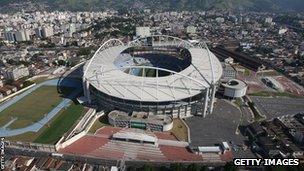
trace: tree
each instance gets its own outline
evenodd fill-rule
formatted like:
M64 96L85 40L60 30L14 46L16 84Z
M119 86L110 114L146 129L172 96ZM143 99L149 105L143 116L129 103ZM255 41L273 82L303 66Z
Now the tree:
M156 168L150 165L144 165L143 168L144 171L155 171L156 169ZM141 168L140 170L142 170Z
M92 48L90 47L86 48L80 48L77 53L77 56L90 55L91 53Z
M197 165L199 164L194 163L192 164L191 164L187 167L187 171L200 171L202 169L201 166Z
M62 60L58 60L57 62L59 66L61 66L66 65L66 61Z
M55 43L48 42L47 44L42 44L38 46L41 48L51 48L55 47Z
M170 167L171 170L176 171L183 171L184 169L183 165L179 163L174 163L176 164L171 164Z
M227 171L237 171L238 170L236 166L231 162L227 163L224 167L224 170Z
M34 84L34 82L29 80L28 80L23 83L24 87L27 87L33 84Z
M1 41L0 43L0 47L3 46L7 45L4 43L6 42Z
M7 79L5 82L5 84L11 85L11 84L15 81L11 79Z

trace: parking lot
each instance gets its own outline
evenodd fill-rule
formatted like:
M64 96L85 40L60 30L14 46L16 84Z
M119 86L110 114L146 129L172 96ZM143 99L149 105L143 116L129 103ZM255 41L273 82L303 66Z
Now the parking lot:
M246 156L247 157L254 157L252 153L248 150L244 151L243 152L242 147L246 138L241 135L241 133L237 133L237 128L241 118L241 114L239 110L235 107L229 103L223 100L218 100L215 105L213 113L209 115L205 118L196 116L186 119L186 123L187 123L190 129L191 145L196 146L211 146L222 143L223 141L230 142L230 145L236 148L237 152L235 152L236 157Z
M255 105L262 114L266 115L267 119L269 119L281 116L286 115L296 114L304 111L304 98L299 98L279 97L260 97L252 96L251 98Z

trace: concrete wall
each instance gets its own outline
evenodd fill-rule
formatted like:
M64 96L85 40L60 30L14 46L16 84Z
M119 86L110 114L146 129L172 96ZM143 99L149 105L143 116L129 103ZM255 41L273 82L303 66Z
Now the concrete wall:
M189 143L187 142L182 141L168 140L158 139L157 144L160 145L165 145L179 147L188 147L189 145Z
M86 132L84 131L82 132L81 132L78 134L74 136L68 140L62 143L58 144L56 144L56 150L58 150L62 148L64 148L70 145L82 137L86 135Z
M82 137L85 136L90 129L94 123L100 116L101 115L96 115L96 110L94 109L89 109L87 113L85 115L78 123L68 136L64 136L57 142L55 146L57 151L58 150L61 148L64 148L69 145L73 143ZM82 131L78 133L77 133L78 131ZM65 141L63 140L68 139Z
M233 98L237 98L242 97L246 95L247 87L245 87L242 89L235 89L226 87L224 93L225 96Z
M172 122L171 122L167 124L163 125L163 131L168 131L172 129L173 127L173 119Z

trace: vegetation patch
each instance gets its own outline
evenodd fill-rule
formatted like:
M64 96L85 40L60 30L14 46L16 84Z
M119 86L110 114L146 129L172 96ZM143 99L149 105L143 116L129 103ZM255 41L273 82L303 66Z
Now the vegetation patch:
M109 123L106 115L104 115L102 116L96 120L90 129L89 132L90 133L94 134L98 129L104 126L108 126L110 125Z
M171 132L176 136L178 140L183 141L188 141L188 130L185 124L180 120L182 119L177 118L175 119L173 119L173 128L169 131Z
M261 92L257 92L249 94L251 96L255 96L270 97L287 97L298 98L301 96L297 96L288 92L273 92L263 91L259 91Z
M254 119L257 123L258 122L262 121L266 119L266 117L262 116L256 108L254 103L252 102L248 102L248 104L254 115Z
M12 123L12 124L8 126L8 128L13 129L22 128L30 125L38 121L42 118L62 101L62 94L57 93L57 87L55 86L42 86L37 89L14 104L10 106L1 112L0 113L0 126L4 126L7 123L14 118L18 119Z
M45 127L47 127L39 136L34 142L36 143L55 144L74 124L82 115L84 110L83 106L79 104L72 103L67 109L63 110L59 113L59 116L52 122Z

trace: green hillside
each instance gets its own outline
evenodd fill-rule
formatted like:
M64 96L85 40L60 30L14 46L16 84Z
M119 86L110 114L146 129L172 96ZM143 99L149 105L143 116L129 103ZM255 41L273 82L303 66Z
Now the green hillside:
M256 10L258 11L263 10L267 11L272 10L293 10L300 11L304 10L304 0L26 0L38 3L44 3L48 5L53 9L63 10L80 11L89 11L93 10L95 11L109 9L117 9L117 10L134 8L132 9L141 9L148 8L156 10L162 9L173 10L196 10L219 9L224 9L247 10ZM21 0L0 0L0 5L4 6L10 3L19 2L26 2Z

